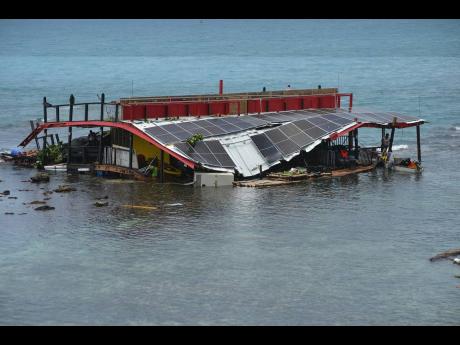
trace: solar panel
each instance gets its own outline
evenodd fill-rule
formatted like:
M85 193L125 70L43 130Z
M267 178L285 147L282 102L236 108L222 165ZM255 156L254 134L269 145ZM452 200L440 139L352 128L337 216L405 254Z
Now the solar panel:
M277 143L276 144L277 148L282 152L284 156L287 156L299 150L300 149L298 145L297 145L292 141L288 139Z
M283 141L289 138L278 129L280 128L275 128L277 129L270 130L266 132L265 133L272 142L275 143Z
M319 127L322 129L327 132L331 132L335 131L340 128L344 126L337 124L336 124L332 122L325 120L327 121L318 126Z
M325 131L318 127L311 127L311 128L305 131L305 135L306 134L315 139L315 140L325 135L326 133Z
M251 137L251 138L256 146L259 150L261 154L265 157L268 163L273 163L273 162L281 160L283 158L282 155L264 133L263 133L252 136Z
M288 137L290 137L297 134L301 133L301 130L296 126L292 123L287 123L289 124L282 125L278 128Z
M300 133L289 138L291 140L300 147L302 148L307 146L313 142L315 140L303 132L300 132Z
M162 128L158 126L153 126L155 127L150 127L145 129L146 132L151 135L154 136L165 134L169 133L163 129Z
M187 143L178 143L174 145L175 147L186 155L193 159L193 160L203 164L220 167L231 168L235 167L235 164L222 146L219 141L215 140L211 140L209 141L200 141L196 143L194 147Z
M304 132L310 128L314 127L314 125L306 120L297 120L299 121L294 121L293 124L295 125Z
M328 114L326 117L327 119L343 126L344 126L353 122L352 120L348 119L332 114Z

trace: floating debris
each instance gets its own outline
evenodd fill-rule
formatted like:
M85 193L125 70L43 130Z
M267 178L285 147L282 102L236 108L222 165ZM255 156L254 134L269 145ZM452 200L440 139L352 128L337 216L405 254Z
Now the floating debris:
M5 195L3 196L10 195L10 191L8 190L6 190L1 193L0 194Z
M54 210L56 208L51 206L45 205L42 206L38 206L40 207L35 208L35 210L40 211Z
M47 204L45 203L47 202L43 201L36 200L29 203L30 204L32 205L37 204Z
M134 205L122 205L122 207L131 208L142 209L146 209L153 210L157 209L157 207L151 206Z
M430 257L430 261L434 261L443 259L447 259L452 257L455 256L460 255L460 249L453 249L441 253L431 258Z
M16 199L19 197L10 196L12 197L8 197L8 199Z
M56 189L55 188L54 192L59 193L67 192L76 191L76 188L72 187L68 185L61 185Z
M108 202L97 201L93 204L97 207L99 207L108 206Z
M36 183L45 182L49 182L50 178L49 174L48 173L40 172L34 176L30 178L31 180L31 182Z
M17 191L32 191L34 190L26 189L20 189Z
M14 215L14 212L5 212L5 215Z

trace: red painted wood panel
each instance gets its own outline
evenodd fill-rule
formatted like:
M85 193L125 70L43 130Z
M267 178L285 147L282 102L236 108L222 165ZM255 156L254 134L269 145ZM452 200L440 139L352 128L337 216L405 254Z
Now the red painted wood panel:
M219 114L224 115L228 114L228 102L226 101L220 101L216 102L210 102L210 111L209 115L215 115Z
M145 109L146 111L145 105L139 104L135 104L131 105L131 120L137 120L144 119L145 117Z
M322 108L334 108L336 107L335 96L333 95L324 95L322 96L318 96L319 100L319 107Z
M285 102L286 106L286 110L298 110L302 108L301 105L301 97L288 97L290 98L286 98Z
M248 100L247 105L247 109L248 113L254 113L265 112L266 110L267 104L267 100L253 99L252 100Z
M208 115L209 113L209 106L207 102L197 102L189 104L189 114L193 116Z
M187 116L188 114L188 112L187 105L182 103L172 103L167 105L167 115L168 117L183 116Z
M158 118L165 117L167 109L166 105L164 104L148 104L146 105L147 111L147 118Z
M277 99L272 99L268 100L268 111L281 111L285 110L285 103L284 98L275 98Z

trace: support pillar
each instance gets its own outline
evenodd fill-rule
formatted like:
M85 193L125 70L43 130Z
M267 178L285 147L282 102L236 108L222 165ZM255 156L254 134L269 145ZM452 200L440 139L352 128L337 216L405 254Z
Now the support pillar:
M389 145L388 152L392 152L393 141L394 139L395 127L392 127L390 136L390 140Z
M72 126L70 126L68 130L68 153L67 170L68 170L71 163L71 152L72 132ZM75 99L73 95L71 95L69 101L69 120L70 122L73 121L73 108L75 101Z
M358 159L359 152L357 151L359 151L358 142L358 129L355 129L354 132L354 144L355 154L354 154L356 159Z
M164 181L164 152L162 149L160 152L160 167L159 171L160 175L160 182L163 183Z
M351 130L348 134L348 153L350 154L353 148L353 133Z
M43 165L46 165L47 161L46 149L47 147L47 129L44 129L43 151ZM43 99L44 121L44 123L47 123L47 101L45 96Z
M223 93L223 80L220 80L219 83L219 95L222 95Z
M132 169L133 157L133 133L130 132L129 141L129 168Z
M421 163L421 151L420 134L420 126L418 125L416 126L417 144L417 158L419 163Z

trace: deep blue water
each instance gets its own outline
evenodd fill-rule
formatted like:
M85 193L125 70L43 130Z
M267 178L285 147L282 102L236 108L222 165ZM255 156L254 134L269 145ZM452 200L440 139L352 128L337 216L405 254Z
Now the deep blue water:
M460 247L459 222L460 189L458 185L460 129L460 20L451 20L124 20L16 20L1 20L0 31L0 148L14 148L29 132L28 120L41 117L43 95L52 103L65 103L72 92L78 101L96 101L102 91L109 100L120 97L218 92L218 79L223 79L226 92L282 89L289 83L295 88L338 87L344 92L353 92L355 107L404 112L430 121L422 127L422 157L425 171L421 177L378 171L353 177L264 190L245 188L196 189L181 186L110 182L86 176L53 175L50 185L32 186L24 181L35 172L0 164L0 191L8 189L19 199L0 198L0 324L460 324L459 267L448 262L430 263L428 258L444 250ZM61 196L54 194L49 202L57 210L42 214L22 203L43 198L41 187L50 189L65 181L75 184L77 192ZM395 142L401 155L415 155L415 128L397 131ZM130 211L120 206L126 203L156 205L157 211ZM91 205L96 196L109 195L110 207L95 210ZM376 144L376 131L363 130L359 137L363 144Z

